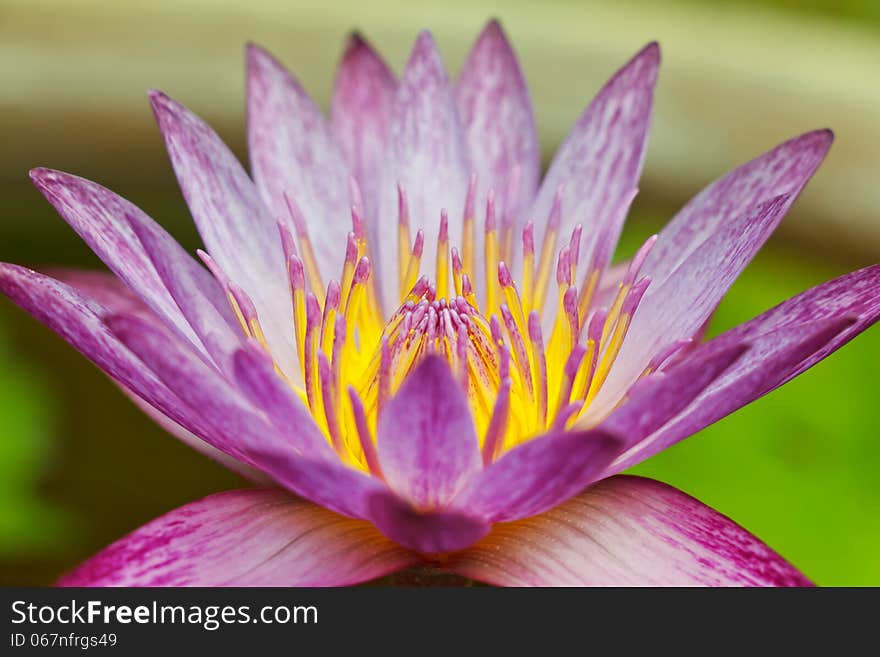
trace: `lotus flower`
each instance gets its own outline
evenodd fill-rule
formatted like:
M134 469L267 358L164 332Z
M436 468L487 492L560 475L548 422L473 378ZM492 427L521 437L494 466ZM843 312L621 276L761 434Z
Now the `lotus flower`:
M810 581L766 545L724 516L668 485L619 473L790 380L870 326L880 314L880 266L863 269L816 287L703 344L702 331L725 292L778 224L826 155L833 135L824 129L789 140L708 186L626 262L612 267L610 261L642 169L659 61L659 46L650 43L609 80L575 124L542 181L532 106L518 62L497 21L478 37L458 80L452 85L429 32L420 33L399 81L362 37L352 36L340 64L329 123L290 72L256 45L247 48L247 108L251 177L204 121L159 91L149 98L183 193L206 246L200 264L140 209L93 182L43 168L30 173L39 190L116 275L68 272L53 278L16 265L2 264L0 286L7 296L69 341L172 433L253 480L260 486L216 494L173 511L124 537L59 580L64 585L342 585L365 581L422 563L495 585L805 585Z

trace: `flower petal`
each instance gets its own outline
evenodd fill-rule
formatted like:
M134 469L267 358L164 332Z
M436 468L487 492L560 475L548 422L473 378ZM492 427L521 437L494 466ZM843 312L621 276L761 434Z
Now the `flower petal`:
M623 443L617 436L600 430L581 431L556 431L534 438L505 454L497 461L485 468L453 502L452 506L474 516L485 518L489 522L502 522L534 515L554 506L575 494L594 481L597 477L622 449Z
M446 362L440 356L429 356L407 377L397 393L382 410L377 429L377 451L383 473L390 488L417 508L428 509L445 506L472 475L482 467L478 441L467 399Z
M751 351L715 381L680 414L622 455L610 466L606 474L614 474L644 460L696 432L778 387L834 351L874 323L880 316L880 266L876 265L822 284L787 301L744 324L730 330L709 342L704 348L729 344L736 341L747 340L753 345Z
M207 124L180 104L158 91L149 93L153 109L179 183L207 250L225 273L245 290L254 302L268 343L282 370L296 378L294 339L289 329L293 320L293 313L286 266L276 221L261 200L255 186L230 150Z
M151 310L119 279L114 275L106 272L75 270L55 270L51 273L58 280L70 286L86 297L96 301L110 314L128 313L135 314L158 327L163 325L162 320ZM168 433L197 451L217 461L229 469L252 481L262 485L270 484L272 480L258 470L239 461L209 444L139 396L120 382L115 381L122 392L139 408ZM185 407L181 400L177 405Z
M562 198L562 221L558 228L561 241L568 239L577 224L584 226L578 271L586 271L598 252L602 261L594 264L601 269L606 266L617 242L631 197L637 187L645 154L660 56L658 44L652 42L644 48L609 80L578 120L557 153L545 177L529 216L535 223L535 241L539 246L546 232L547 224L558 188L564 186ZM555 312L554 304L550 303L544 311Z
M65 173L48 169L34 169L29 173L33 182L60 214L114 273L142 298L146 304L198 349L202 349L202 343L191 327L167 288L130 224L142 225L162 237L167 250L167 257L177 263L181 272L191 280L192 287L191 294L198 294L219 308L225 320L234 321L221 289L208 272L200 266L157 224L136 206L96 183Z
M396 91L384 160L380 206L379 242L376 246L382 250L378 264L385 308L395 308L399 300L397 251L398 235L398 211L397 184L401 182L407 193L413 230L424 229L424 257L421 272L433 279L441 209L448 209L450 239L454 244L461 234L462 217L470 167L468 160L467 147L444 64L430 33L425 31L419 34Z
M540 152L534 115L528 88L515 54L498 21L493 19L486 25L469 54L455 87L456 103L467 141L472 166L477 176L476 208L484 208L489 189L496 191L496 209L500 217L508 219L516 228L534 199L540 174ZM477 230L476 253L482 253L482 232ZM510 185L516 183L516 187L510 191Z
M596 428L553 432L533 439L513 449L483 471L453 503L455 507L493 522L510 521L540 513L561 503L601 477L607 467L621 452L677 414L744 353L745 347L739 343L725 348L696 353L670 373L646 378L629 392L629 399Z
M303 214L322 278L326 282L339 276L346 237L351 228L348 172L340 150L322 113L296 80L277 60L264 50L252 44L247 47L247 80L248 140L253 176L262 198L275 218L285 220L294 234L296 228L288 210L284 194L290 194Z
M384 492L372 496L369 503L369 518L383 534L400 545L424 554L437 554L468 548L482 538L490 531L490 525L484 521L455 511L434 511L423 513L416 510L404 500Z
M685 205L662 230L642 269L643 274L649 275L658 286L682 264L703 242L727 223L753 211L759 205L781 195L789 196L788 206L792 204L822 162L834 138L830 130L817 130L789 140L713 182Z
M219 371L179 346L167 332L136 315L130 314L111 315L105 320L108 328L127 347L174 393L190 408L197 409L208 430L207 440L215 447L252 465L256 465L248 450L278 442L286 446L277 433L271 430L258 412L223 378Z
M227 357L237 347L243 344L244 340L241 330L232 314L231 308L217 281L211 277L208 271L199 266L181 249L170 235L153 223L143 221L137 217L129 216L131 227L163 283L182 313L217 366L224 371L231 367ZM204 293L206 286L212 294Z
M656 283L652 280L632 318L630 328L606 381L587 412L591 420L603 417L649 364L654 355L677 340L692 338L706 322L724 295L776 226L790 205L790 197L780 196L742 216L732 219L706 238L666 280Z
M602 413L638 375L658 351L678 340L692 337L707 320L732 283L774 230L817 168L830 147L833 137L830 131L824 130L806 134L786 142L725 176L705 189L686 205L662 231L641 269L641 275L650 277L651 283L632 319L632 325L606 383L594 403L596 413Z
M496 525L484 540L472 548L451 558L444 566L453 572L495 585L512 586L810 586L810 582L789 563L736 523L686 494L660 482L637 477L618 476L599 483L564 504L540 516L509 524Z
M115 334L150 367L153 372L191 408L198 409L210 433L206 438L216 447L265 472L281 485L314 502L342 514L354 517L367 517L367 500L370 495L385 488L380 482L344 465L339 461L306 458L295 452L308 438L308 434L298 441L292 441L289 435L300 427L291 427L283 432L274 429L260 411L252 405L217 371L177 346L168 335L134 316L119 315L107 319L108 324Z
M208 432L200 414L194 412L168 388L110 332L104 322L107 310L98 303L82 295L72 287L50 277L17 265L0 262L0 290L19 306L55 332L117 382L169 417L200 437L205 437ZM166 331L169 343L174 343L177 350L188 351L187 345ZM158 325L154 318L141 322ZM200 360L193 351L189 357ZM137 310L132 314L142 314Z
M233 357L235 380L241 390L254 406L264 411L277 431L286 436L291 445L298 451L308 456L335 459L336 457L311 415L290 387L278 376L271 359L260 345L251 343L247 347L237 351Z
M349 168L357 182L364 198L364 207L371 244L378 244L378 231L377 227L383 158L397 84L394 74L374 49L358 34L353 34L350 38L337 73L332 102L331 126L335 137L340 146Z
M59 580L60 586L332 586L353 584L379 577L414 564L419 558L385 539L368 523L341 517L279 490L251 489L218 493L176 509L138 529L108 547Z

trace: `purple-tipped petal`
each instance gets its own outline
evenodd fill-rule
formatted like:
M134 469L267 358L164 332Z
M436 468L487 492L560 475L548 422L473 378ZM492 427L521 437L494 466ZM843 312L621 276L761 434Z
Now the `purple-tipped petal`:
M458 574L495 585L506 586L809 586L810 582L788 562L739 525L695 499L663 483L638 477L619 476L600 482L564 504L530 520L496 526L482 542L446 562L445 567Z
M216 312L223 321L235 322L221 288L203 268L164 230L136 206L96 183L65 173L48 169L34 169L29 173L33 182L60 214L112 271L143 299L146 304L193 345L202 350L202 342L185 317L131 226L138 225L154 233L163 245L166 258L176 264L179 271L190 280L190 294L196 294L217 308Z
M237 351L233 358L234 365L233 370L236 382L241 390L254 406L263 410L277 431L286 437L290 443L298 452L311 457L335 459L336 457L311 415L291 388L278 376L271 359L260 345L251 343L244 348Z
M377 450L381 467L389 487L412 505L420 509L443 508L472 475L480 469L482 464L477 436L466 397L446 362L440 356L429 356L407 377L395 396L383 409L377 427Z
M217 281L204 269L183 252L171 236L155 224L134 216L128 216L131 227L143 246L144 251L153 264L161 280L216 365L226 372L230 366L229 357L233 350L243 344L243 335L232 313L231 308ZM209 289L213 294L205 294L206 280L210 285Z
M617 402L625 391L647 367L655 355L675 341L692 337L702 328L724 295L776 226L790 205L790 197L781 196L761 205L744 215L732 219L706 238L669 277L657 286L653 280L631 319L631 325L619 354L602 388L588 411L588 417L593 420L603 417Z
M582 272L592 262L596 253L603 253L604 261L595 263L600 268L606 266L616 244L628 209L628 201L637 187L645 154L660 56L658 44L652 43L644 48L609 80L581 116L560 148L541 186L529 216L535 223L535 239L539 245L546 231L546 224L559 187L564 186L562 197L562 219L559 229L560 239L567 239L577 224L584 225L584 239L580 250L578 268ZM555 312L554 303L549 303L546 310Z
M472 167L477 176L476 208L484 208L489 189L496 191L496 208L500 217L513 222L515 230L523 219L524 210L529 207L536 193L540 171L540 153L535 120L528 88L515 54L498 21L494 19L487 24L474 45L463 67L455 88L456 100L467 142ZM482 253L482 231L476 231L476 253ZM512 183L517 185L510 194Z
M249 294L256 306L267 341L282 370L295 379L298 375L294 356L296 352L291 327L293 316L285 260L278 233L277 222L260 198L257 189L239 162L215 132L200 118L172 99L158 91L152 91L149 98L179 183L207 250L223 271Z
M434 511L423 513L416 510L404 500L384 492L371 497L369 505L369 518L383 534L400 545L424 554L444 553L468 548L482 538L490 531L490 525L484 521L455 511Z
M597 477L622 449L623 444L617 436L598 430L578 431L580 432L556 431L532 439L507 453L480 473L453 502L454 507L474 516L484 518L489 522L504 522L534 515L554 506L580 491Z
M748 340L752 345L750 352L715 381L679 415L615 460L606 473L610 475L632 466L685 438L778 387L834 351L876 322L880 314L880 267L876 265L822 284L787 301L746 323L730 330L707 343L702 349L718 348L737 341Z
M728 288L774 230L820 164L831 145L833 135L824 130L806 134L786 142L725 176L698 194L660 233L641 270L652 282L633 319L631 328L605 385L595 401L595 413L603 413L647 365L658 351L674 341L693 337L705 323Z
M392 543L366 522L344 518L281 491L251 489L218 493L176 509L138 529L108 547L59 580L60 586L333 586L354 584L382 576L417 563L418 557Z
M197 409L208 430L207 440L215 447L252 465L257 465L247 452L257 448L277 444L279 451L288 444L268 424L254 407L249 404L222 375L219 371L179 346L167 332L136 315L120 314L108 317L105 321L112 333L127 347L175 394L191 409Z
M164 326L162 320L116 276L107 272L72 270L52 270L53 277L70 286L86 297L92 299L102 306L108 315L124 313L136 315L158 327ZM191 431L143 399L119 381L114 381L128 398L163 429L197 451L213 459L249 480L265 486L272 480L260 471L239 461L214 447L200 438ZM179 400L178 406L185 409L185 404Z
M448 209L450 237L455 245L461 237L462 217L470 167L465 140L449 80L440 54L430 33L422 31L417 39L396 91L384 160L380 206L379 245L382 252L378 264L385 308L394 308L399 301L398 268L396 253L398 224L396 220L398 207L397 184L402 184L408 196L410 218L414 229L424 229L425 240L422 272L432 279L441 209Z
M339 245L344 244L351 227L347 168L329 127L319 109L292 75L270 54L255 45L247 47L247 79L248 143L253 175L261 196L274 217L283 219L295 231L285 198L286 193L295 201L303 214L322 278L326 281L338 275L341 259Z
M317 504L346 515L363 518L367 515L367 500L370 495L385 488L380 482L346 466L337 460L312 459L296 453L294 448L308 440L305 436L292 446L289 433L299 428L294 426L283 432L274 428L260 411L245 399L220 373L179 348L162 332L133 316L119 315L107 320L116 335L149 366L154 373L190 407L198 410L210 432L206 438L216 447L262 470L280 484Z
M374 49L358 34L353 34L350 38L338 70L333 94L331 124L334 135L340 146L350 170L357 181L364 200L364 207L371 244L376 244L379 237L377 227L383 157L397 83L394 74Z
M275 482L271 477L255 467L247 464L217 449L142 399L122 385L118 385L119 389L145 414L167 433L179 440L196 451L210 458L255 485L262 486L274 486Z
M713 182L685 205L663 229L642 270L644 275L649 275L658 286L708 238L726 224L751 211L759 205L781 195L789 196L788 206L792 204L822 162L834 138L830 130L818 130L789 140Z
M0 263L0 291L19 306L55 332L118 383L190 431L205 439L210 435L203 417L189 407L156 377L105 325L107 310L97 302L82 295L72 287L50 277L17 265ZM165 330L168 342L174 344L176 350L187 352L190 358L201 362L195 352L191 352L188 345ZM162 330L153 315L139 321L154 325L153 331ZM138 316L144 315L142 307L131 311Z
M676 415L746 351L740 343L724 348L696 354L673 372L644 380L630 391L629 399L597 428L550 432L513 449L483 471L453 502L454 507L493 522L510 521L540 513L561 503L601 477L610 463L624 450Z

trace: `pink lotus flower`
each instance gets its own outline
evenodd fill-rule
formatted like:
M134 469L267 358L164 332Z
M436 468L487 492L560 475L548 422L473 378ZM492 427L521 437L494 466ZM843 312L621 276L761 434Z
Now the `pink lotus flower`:
M247 49L248 132L252 178L207 124L162 92L149 97L184 195L206 246L202 267L143 211L95 183L49 169L30 173L42 193L116 275L68 273L54 279L13 264L0 267L1 290L92 360L173 434L267 487L219 493L172 511L110 546L60 580L65 585L335 585L363 582L423 562L491 584L800 585L810 583L795 568L735 523L669 485L617 474L790 380L870 326L880 314L880 266L863 269L816 287L701 345L701 332L726 290L773 231L825 156L833 137L827 129L793 138L708 186L625 264L608 267L644 161L660 49L651 43L613 76L581 116L541 182L533 111L520 67L497 22L481 33L456 83L451 85L430 33L420 33L400 81L362 38L352 37L339 68L329 124L290 73L255 45Z

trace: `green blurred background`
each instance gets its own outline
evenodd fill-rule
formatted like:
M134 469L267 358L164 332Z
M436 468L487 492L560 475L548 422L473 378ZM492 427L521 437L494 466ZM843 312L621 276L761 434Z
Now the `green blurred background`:
M620 250L626 256L690 196L716 176L796 133L829 125L838 139L827 162L782 227L734 287L715 316L712 332L721 331L814 284L877 260L880 249L880 89L876 75L880 54L880 3L874 0L591 2L569 0L517 2L339 2L159 0L148 2L5 0L0 5L0 194L0 260L38 266L101 266L27 181L27 169L44 164L102 182L147 210L192 250L199 245L142 92L159 86L210 120L244 158L242 45L254 39L279 55L326 108L336 63L348 30L362 29L399 71L417 29L431 27L454 72L487 17L499 16L517 48L534 96L545 162L599 85L647 40L659 39L664 57L643 187ZM203 495L242 484L238 478L175 441L143 416L102 374L44 328L3 299L0 314L0 584L44 584L112 540L161 513ZM877 367L880 362L880 332L873 330L787 386L640 466L636 471L674 484L739 521L793 561L819 584L880 585L880 510Z

